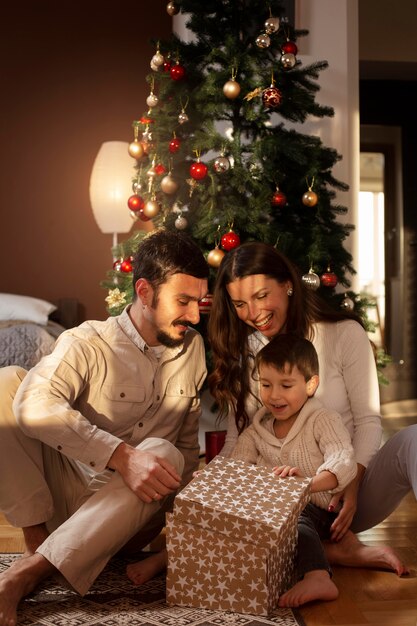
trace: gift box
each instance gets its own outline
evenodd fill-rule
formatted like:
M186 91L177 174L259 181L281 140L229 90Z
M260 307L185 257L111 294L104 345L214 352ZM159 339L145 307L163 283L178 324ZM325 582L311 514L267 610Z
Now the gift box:
M167 600L169 604L260 615L268 615L277 606L280 595L294 584L294 563L297 541L297 524L299 514L308 502L310 480L292 477L282 479L273 475L271 469L217 456L176 496L172 513L168 514L166 530L168 557L167 580Z

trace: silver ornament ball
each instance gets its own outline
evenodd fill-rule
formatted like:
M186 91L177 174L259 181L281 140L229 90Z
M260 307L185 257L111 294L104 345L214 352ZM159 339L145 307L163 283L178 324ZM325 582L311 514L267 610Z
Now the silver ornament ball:
M223 173L227 171L230 167L230 162L228 158L224 156L220 156L215 159L214 164L214 168L217 173Z
M352 299L346 294L345 294L344 298L341 303L340 306L343 310L352 311L354 308L354 303Z
M310 270L308 273L303 275L302 278L303 283L305 284L307 288L313 290L313 291L317 290L320 286L320 279L318 275L312 271Z
M275 33L279 30L280 22L279 18L271 16L266 20L264 24L266 33L269 34Z
M179 215L176 219L174 223L176 228L179 230L183 230L187 228L188 224L187 220L181 215Z
M267 33L263 33L258 36L256 40L256 44L259 48L263 48L264 49L269 47L271 42L270 38Z
M292 69L296 64L296 58L294 54L290 53L286 53L281 56L281 63L285 70L286 69Z
M179 114L178 118L178 122L181 124L183 124L189 120L188 115L183 111Z

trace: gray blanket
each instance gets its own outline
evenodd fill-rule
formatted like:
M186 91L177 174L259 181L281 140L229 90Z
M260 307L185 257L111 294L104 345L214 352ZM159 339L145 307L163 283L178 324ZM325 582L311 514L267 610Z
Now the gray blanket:
M46 326L39 325L29 322L22 321L0 326L0 367L11 365L17 365L29 370L32 367L45 355L49 354L52 350L54 346L56 338L65 328L53 322L49 322Z

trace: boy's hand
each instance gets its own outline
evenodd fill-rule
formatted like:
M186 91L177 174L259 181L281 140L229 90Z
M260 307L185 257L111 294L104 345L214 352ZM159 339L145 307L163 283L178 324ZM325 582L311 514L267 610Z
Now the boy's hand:
M304 477L304 476L301 471L298 467L292 467L287 465L283 465L281 466L277 466L273 468L273 474L282 478L289 476L293 476Z

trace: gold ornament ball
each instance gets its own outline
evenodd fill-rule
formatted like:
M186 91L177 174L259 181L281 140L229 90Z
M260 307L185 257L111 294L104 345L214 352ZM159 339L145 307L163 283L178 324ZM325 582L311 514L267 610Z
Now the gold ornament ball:
M161 184L161 190L165 193L170 195L175 193L178 190L179 186L178 182L170 175L168 174L162 179Z
M316 193L314 191L310 190L306 192L305 192L302 197L302 201L304 205L311 207L316 205L318 201L318 197Z
M219 267L223 258L225 253L217 247L216 248L212 250L208 253L207 260L208 264L212 267L216 268Z
M179 12L179 8L177 4L173 1L169 1L166 8L168 14L171 16L177 15Z
M280 21L278 17L275 17L271 16L266 20L264 24L265 30L267 34L271 34L279 31Z
M230 99L234 99L238 97L241 90L241 88L238 82L232 79L231 79L224 84L223 88L223 92L226 97Z
M179 230L183 230L187 228L188 224L187 220L183 216L179 215L176 219L174 223L176 228Z
M144 152L143 146L142 145L138 140L134 140L134 141L130 143L128 147L128 154L134 158L139 159L143 156Z
M155 200L150 200L145 203L144 207L143 212L147 217L152 219L154 217L159 213L160 209L160 204Z

